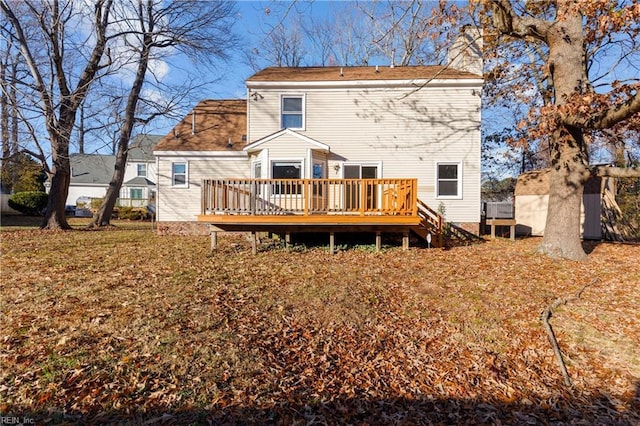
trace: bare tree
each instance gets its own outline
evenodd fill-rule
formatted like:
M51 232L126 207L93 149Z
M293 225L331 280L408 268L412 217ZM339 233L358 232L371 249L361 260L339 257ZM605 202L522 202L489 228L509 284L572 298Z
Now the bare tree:
M47 42L44 49L49 53L48 62L44 64L37 61L33 50L43 48L34 46L34 40L26 37L22 19L16 12L18 5L7 0L0 0L0 7L11 28L3 28L3 33L11 38L19 47L21 54L29 69L33 82L33 86L39 96L41 112L51 147L52 176L48 203L42 227L52 229L69 229L64 210L70 181L69 145L78 109L86 96L92 83L109 64L100 64L105 55L109 14L113 0L97 0L90 6L78 5L71 1L52 0L51 2L37 2L25 1L24 5L37 23L41 37L35 40ZM90 33L82 43L72 46L69 40L69 26L75 25L90 16ZM71 52L84 50L82 46L90 46L82 65L74 67L69 63ZM77 63L83 56L76 54L73 60ZM78 71L77 75L68 71L72 69Z
M180 50L191 58L206 57L208 61L226 58L226 53L236 39L229 30L233 19L235 9L233 3L217 2L200 3L188 2L180 2L166 3L155 0L132 0L129 4L121 3L122 8L115 12L122 28L121 34L125 39L125 45L133 51L133 63L137 64L134 79L126 98L126 103L118 137L114 172L102 204L94 217L91 226L104 226L108 225L123 182L131 137L135 125L152 119L157 114L153 114L145 119L140 118L139 102L146 103L142 95L143 86L148 77L150 63L154 58L154 54L160 55L167 50Z

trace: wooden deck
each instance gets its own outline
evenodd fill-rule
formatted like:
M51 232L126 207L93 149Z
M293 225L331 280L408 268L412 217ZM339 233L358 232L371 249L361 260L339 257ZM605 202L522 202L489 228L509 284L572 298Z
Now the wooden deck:
M290 233L311 232L328 232L332 242L334 232L375 232L378 238L381 232L403 234L403 246L408 247L408 234L412 230L423 238L433 233L434 245L441 241L442 217L417 199L417 179L229 179L224 180L204 180L202 187L202 211L197 220L211 224L213 232L226 231L269 232L286 235L287 240Z

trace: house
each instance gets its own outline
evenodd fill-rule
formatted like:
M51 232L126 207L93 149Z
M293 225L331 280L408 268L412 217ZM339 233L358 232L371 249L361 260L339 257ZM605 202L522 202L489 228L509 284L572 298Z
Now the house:
M156 162L152 149L162 137L157 135L137 135L131 140L127 161L123 185L122 184L118 206L144 207L155 196ZM100 198L104 197L114 172L115 160L115 155L85 154L72 154L70 158L71 168L71 176L69 190L66 204L76 206L78 199L84 202L93 198Z
M401 232L408 242L407 233L412 230L422 237L437 232L438 221L445 219L478 234L480 219L480 133L482 76L464 70L440 66L384 67L356 67L266 68L246 80L247 98L242 100L206 100L199 103L154 149L158 165L158 230L162 232L207 233L209 224L218 230L289 233L319 231L332 234L342 231Z

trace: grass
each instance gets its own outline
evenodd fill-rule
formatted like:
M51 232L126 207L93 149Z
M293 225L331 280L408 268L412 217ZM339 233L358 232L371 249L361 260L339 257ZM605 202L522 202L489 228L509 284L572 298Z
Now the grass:
M0 370L0 413L54 422L88 423L125 422L282 424L325 423L484 423L569 422L634 424L640 421L640 368L637 352L640 342L638 246L598 244L585 262L553 261L534 253L539 240L499 240L445 251L391 247L378 254L355 246L330 257L323 246L297 251L269 248L252 257L247 240L238 236L220 237L219 250L211 254L207 237L157 236L148 225L124 222L107 231L81 231L84 221L73 221L74 232L50 232L6 226L3 219L0 300L2 304ZM558 297L568 297L596 279L580 298L562 307L551 319L575 385L565 389L538 315Z

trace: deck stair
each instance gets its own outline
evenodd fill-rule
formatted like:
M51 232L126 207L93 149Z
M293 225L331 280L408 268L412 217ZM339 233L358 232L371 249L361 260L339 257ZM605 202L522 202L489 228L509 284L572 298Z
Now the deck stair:
M431 234L431 246L434 247L439 248L444 246L444 218L437 212L431 208L425 203L419 199L417 199L417 212L421 220L419 224L410 228L411 231L423 240L426 240L428 235Z

